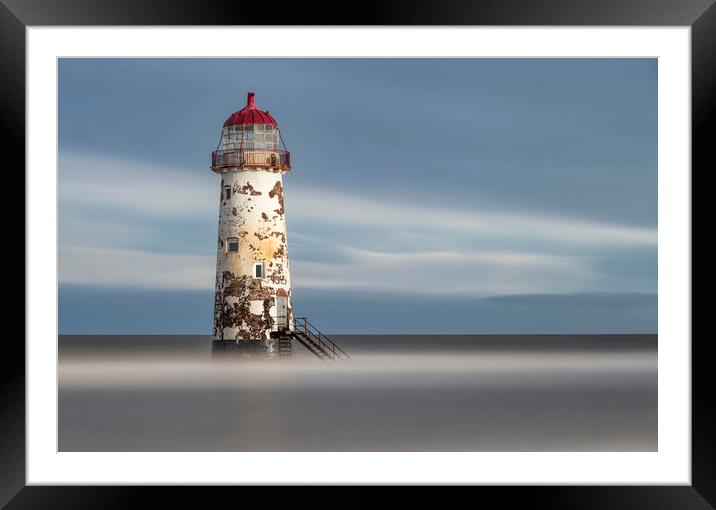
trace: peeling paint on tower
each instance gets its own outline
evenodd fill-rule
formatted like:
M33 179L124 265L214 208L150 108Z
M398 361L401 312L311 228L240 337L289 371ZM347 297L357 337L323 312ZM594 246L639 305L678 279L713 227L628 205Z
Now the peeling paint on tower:
M282 176L290 170L290 155L283 144L277 123L269 114L255 107L252 93L249 93L248 106L230 116L224 125L220 145L212 156L212 170L222 175L220 191L213 336L214 344L238 346L250 345L270 355L277 351L270 333L291 324L292 305Z

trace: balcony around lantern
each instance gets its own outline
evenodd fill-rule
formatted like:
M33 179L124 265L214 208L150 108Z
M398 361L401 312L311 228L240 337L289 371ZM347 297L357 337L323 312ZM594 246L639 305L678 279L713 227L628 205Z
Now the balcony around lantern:
M290 162L290 152L286 150L275 149L271 148L244 148L217 150L212 153L212 171L219 172L230 167L243 168L265 168L288 171L291 167Z

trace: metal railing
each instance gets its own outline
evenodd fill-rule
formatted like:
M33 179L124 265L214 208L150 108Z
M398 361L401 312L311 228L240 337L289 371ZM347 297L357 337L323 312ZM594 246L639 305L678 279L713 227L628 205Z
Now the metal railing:
M314 326L308 322L307 318L293 318L293 331L302 333L319 346L325 352L332 354L334 360L345 360L350 358L350 356L327 337Z
M290 161L290 152L285 150L275 149L247 148L219 150L212 152L212 170L218 170L230 167L239 167L237 168L249 167L270 168L284 170L289 170L291 166Z

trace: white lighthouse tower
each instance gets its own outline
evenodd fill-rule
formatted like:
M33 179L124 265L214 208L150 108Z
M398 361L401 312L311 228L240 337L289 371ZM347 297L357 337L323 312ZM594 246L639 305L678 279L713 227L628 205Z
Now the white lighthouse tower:
M219 145L212 155L212 171L221 175L213 331L213 349L239 349L245 352L271 356L280 352L276 332L289 332L292 328L292 306L282 176L290 170L290 155L283 142L277 122L269 113L256 107L253 92L249 92L246 106L229 117L224 124ZM281 349L290 351L290 340Z

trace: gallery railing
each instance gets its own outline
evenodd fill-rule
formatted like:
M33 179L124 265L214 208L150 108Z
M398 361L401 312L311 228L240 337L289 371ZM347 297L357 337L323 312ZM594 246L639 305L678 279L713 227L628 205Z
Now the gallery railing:
M236 149L218 150L212 153L212 170L216 171L232 167L243 168L268 168L280 170L289 170L291 166L290 161L290 153L285 150L274 149L240 148Z

